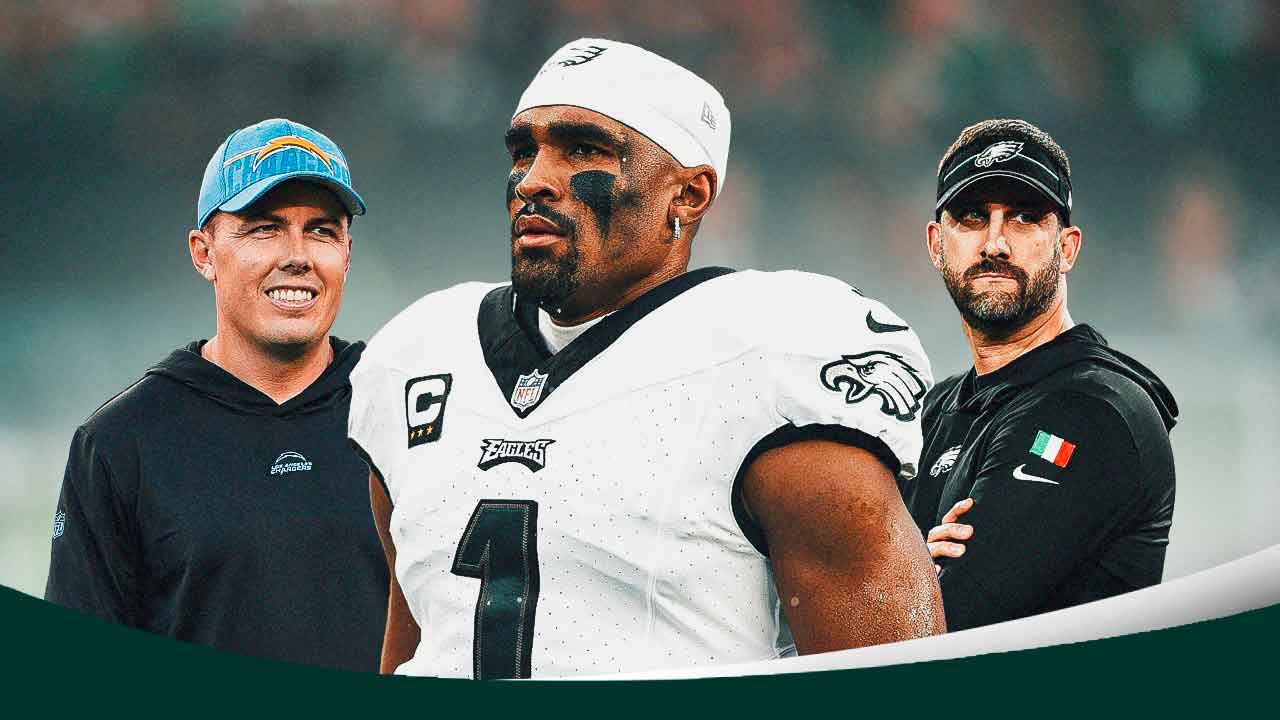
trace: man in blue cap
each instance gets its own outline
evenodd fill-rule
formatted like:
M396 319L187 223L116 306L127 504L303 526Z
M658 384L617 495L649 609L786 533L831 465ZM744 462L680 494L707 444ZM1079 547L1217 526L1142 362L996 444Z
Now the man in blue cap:
M340 306L351 251L350 220L365 211L342 151L326 136L298 123L273 118L232 133L210 158L199 194L196 227L187 236L193 265L215 288L216 335L181 347L96 411L74 434L55 519L46 599L118 623L231 651L273 659L376 672L387 606L388 572L369 510L366 467L345 440L350 391L349 376L365 345L327 336Z

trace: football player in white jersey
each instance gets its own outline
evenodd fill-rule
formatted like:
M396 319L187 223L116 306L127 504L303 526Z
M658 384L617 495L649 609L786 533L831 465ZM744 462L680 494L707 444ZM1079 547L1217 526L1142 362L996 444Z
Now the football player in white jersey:
M394 576L382 665L383 672L483 678L551 677L647 670L771 658L788 651L787 626L802 654L932 635L944 629L939 591L927 550L898 493L894 476L914 473L921 446L919 413L931 372L916 335L886 307L836 279L801 272L687 270L692 238L723 185L729 144L730 115L716 89L682 67L630 44L582 38L553 54L518 103L506 139L513 163L506 196L511 225L512 283L468 283L425 296L377 333L352 376L351 437L371 465L371 500Z

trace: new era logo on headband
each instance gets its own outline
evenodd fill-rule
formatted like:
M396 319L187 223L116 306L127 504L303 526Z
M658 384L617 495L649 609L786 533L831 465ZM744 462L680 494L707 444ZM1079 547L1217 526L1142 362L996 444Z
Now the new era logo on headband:
M701 112L701 121L714 131L717 127L716 118L709 103L704 101Z

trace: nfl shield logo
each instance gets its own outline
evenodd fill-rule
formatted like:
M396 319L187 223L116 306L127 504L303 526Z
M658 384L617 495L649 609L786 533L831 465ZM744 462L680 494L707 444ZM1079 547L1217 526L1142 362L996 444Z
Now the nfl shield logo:
M548 375L539 372L535 369L531 373L520 375L514 388L510 401L513 408L522 412L536 405L540 400Z
M55 515L54 522L53 538L56 539L63 535L65 527L65 512L58 510Z

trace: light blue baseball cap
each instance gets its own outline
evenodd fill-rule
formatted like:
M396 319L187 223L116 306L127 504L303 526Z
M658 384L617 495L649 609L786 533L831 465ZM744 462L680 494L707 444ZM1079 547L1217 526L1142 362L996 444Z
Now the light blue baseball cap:
M285 119L274 118L234 131L215 151L205 170L198 200L197 227L203 227L214 211L237 212L245 209L278 184L291 179L302 179L319 184L333 191L352 216L365 214L365 203L352 186L349 166L341 149L326 136L302 124Z

